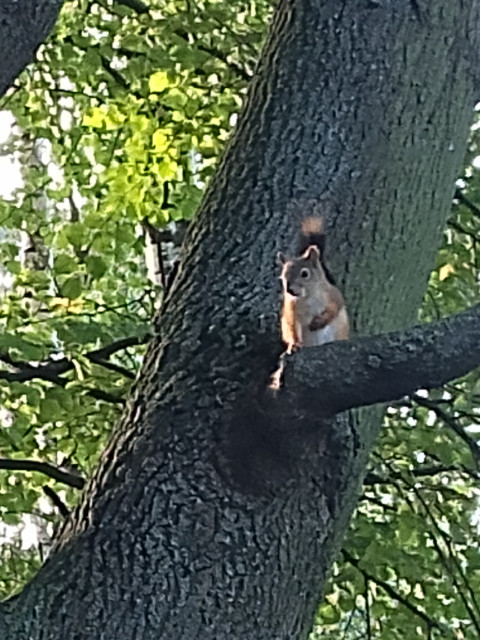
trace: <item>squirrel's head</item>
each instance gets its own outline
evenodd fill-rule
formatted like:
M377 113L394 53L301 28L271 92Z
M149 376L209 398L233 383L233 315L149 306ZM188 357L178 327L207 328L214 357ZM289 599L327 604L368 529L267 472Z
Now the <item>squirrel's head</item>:
M282 266L282 272L281 277L283 284L284 291L293 297L299 297L303 298L308 297L314 294L319 284L325 283L326 280L325 273L321 264L319 248L314 245L310 245L300 257L294 258L287 260L280 252L277 257Z

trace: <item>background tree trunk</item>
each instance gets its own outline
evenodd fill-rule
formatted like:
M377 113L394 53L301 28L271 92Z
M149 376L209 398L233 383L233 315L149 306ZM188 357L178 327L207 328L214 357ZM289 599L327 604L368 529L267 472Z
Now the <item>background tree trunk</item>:
M391 3L314 0L281 0L240 122L185 243L180 271L158 322L158 336L151 345L129 407L54 554L30 585L1 611L0 637L18 640L65 638L139 639L305 638L308 634L325 579L354 508L368 455L380 425L381 410L375 407L324 421L298 407L285 414L264 403L264 390L280 352L278 329L279 291L275 252L292 248L302 215L321 210L327 218L331 264L345 294L356 331L363 334L407 326L415 318L440 239L460 162L463 157L476 90L480 28L478 0L424 2L403 0Z
M1 2L0 10L0 95L4 94L8 87L27 64L31 61L38 46L46 39L56 20L64 0L18 0L14 2Z

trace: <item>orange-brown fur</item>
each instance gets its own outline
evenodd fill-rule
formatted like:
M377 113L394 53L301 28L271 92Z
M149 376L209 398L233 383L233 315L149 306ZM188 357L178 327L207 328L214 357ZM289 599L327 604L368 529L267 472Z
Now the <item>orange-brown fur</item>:
M321 252L324 246L324 237L321 219L308 218L302 226L301 243L307 238L316 242L307 247L303 254L298 257L287 260L281 258L283 266L281 279L283 283L284 297L281 324L283 341L287 344L288 353L301 346L315 346L335 340L349 339L349 322L342 294L337 287L332 284L332 279L323 262Z

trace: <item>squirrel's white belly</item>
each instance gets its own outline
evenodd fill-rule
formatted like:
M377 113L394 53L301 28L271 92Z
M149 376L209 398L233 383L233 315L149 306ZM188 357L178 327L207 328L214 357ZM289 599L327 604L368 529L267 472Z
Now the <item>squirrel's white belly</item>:
M335 337L334 327L330 324L323 328L315 331L311 331L305 328L315 316L319 316L325 309L325 304L323 300L313 299L307 300L301 298L297 305L297 312L299 320L296 327L297 333L301 340L302 346L306 347L317 346L334 341Z
M317 346L334 341L335 337L334 329L332 325L328 325L321 329L314 331L306 331L303 336L303 346L307 347L312 346Z

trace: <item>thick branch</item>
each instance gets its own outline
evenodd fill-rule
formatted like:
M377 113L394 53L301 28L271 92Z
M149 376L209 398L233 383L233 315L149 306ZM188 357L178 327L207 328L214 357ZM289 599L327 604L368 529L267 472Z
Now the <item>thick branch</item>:
M321 413L333 414L357 407L395 400L404 395L409 395L419 388L434 388L463 375L480 365L480 304L468 310L431 324L414 327L408 330L343 342L338 342L321 347L304 349L292 356L286 357L283 392L291 395L292 401Z
M33 460L18 460L0 458L0 469L4 469L16 471L33 471L41 473L59 482L78 489L82 489L85 483L84 479L80 476L66 471L54 466L49 463Z

